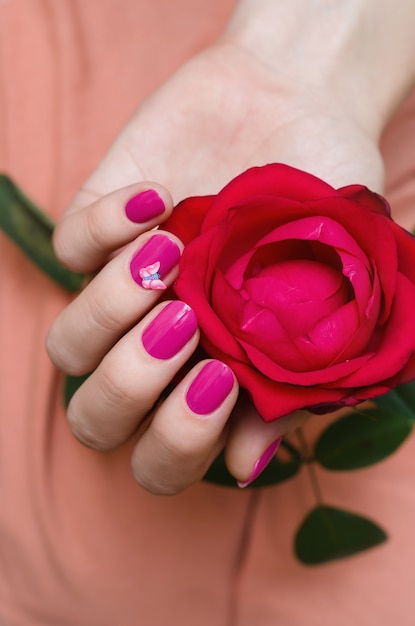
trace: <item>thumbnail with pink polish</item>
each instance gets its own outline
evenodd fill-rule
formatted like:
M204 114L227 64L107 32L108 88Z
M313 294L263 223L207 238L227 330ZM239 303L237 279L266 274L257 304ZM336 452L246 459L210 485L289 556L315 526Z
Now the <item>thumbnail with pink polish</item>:
M162 360L166 360L171 358L181 350L193 336L197 328L197 319L195 314L191 308L186 304L180 301L172 301L164 307L160 313L153 319L144 331L142 337L142 342L147 352L153 357Z
M135 223L145 223L162 214L165 209L164 203L156 191L149 189L138 194L129 199L125 207L125 213L130 220Z
M216 410L222 404L233 388L234 382L234 377L229 367L223 363L218 361L211 361L204 366L190 385L186 397L186 401L189 407L195 414L206 415Z
M134 256L131 261L130 266L131 274L135 282L145 289L165 289L167 285L162 281L177 264L180 258L180 250L176 243L165 235L153 235Z
M275 454L282 440L282 436L276 440L268 447L260 458L256 462L253 469L252 473L250 477L247 482L242 482L238 481L237 485L241 488L245 487L251 484L262 472L270 462Z

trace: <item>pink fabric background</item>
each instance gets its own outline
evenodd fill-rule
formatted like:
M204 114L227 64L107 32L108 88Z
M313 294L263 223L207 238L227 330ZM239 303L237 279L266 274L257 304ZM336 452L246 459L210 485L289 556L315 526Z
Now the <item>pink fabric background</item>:
M11 243L0 235L0 626L176 626L351 626L413 626L415 620L413 523L415 511L415 444L411 438L396 455L376 467L346 475L319 472L326 502L355 510L378 520L390 531L390 542L359 557L313 569L300 566L292 557L292 532L314 501L306 473L279 487L261 491L258 495L201 484L174 498L154 497L138 488L129 471L129 444L114 453L100 454L82 447L69 433L61 403L61 378L51 365L43 347L45 332L68 298L33 267ZM100 159L141 99L165 79L184 59L215 38L232 10L233 0L153 0L0 0L0 171L6 171L56 219L78 187ZM408 227L415 223L415 101L413 97L405 106L384 139L388 196ZM313 428L324 424L324 418L316 418Z

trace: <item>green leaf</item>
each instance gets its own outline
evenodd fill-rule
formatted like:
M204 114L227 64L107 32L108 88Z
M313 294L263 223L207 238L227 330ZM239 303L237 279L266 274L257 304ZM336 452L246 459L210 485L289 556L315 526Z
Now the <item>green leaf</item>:
M90 373L82 376L65 376L64 395L64 402L65 408L67 408L72 397L77 390L90 375Z
M310 512L297 532L295 539L295 552L298 559L305 565L316 565L350 556L374 547L386 541L387 536L383 529L370 520L357 514L344 510L327 506L318 506Z
M375 409L358 412L353 412L332 423L321 435L315 446L315 459L324 467L331 470L353 470L372 465L382 460L394 452L399 447L412 431L412 425L405 416Z
M8 237L14 241L20 248L40 269L61 286L71 291L76 291L80 289L84 280L84 276L70 271L57 260L52 247L52 236L54 225L50 218L40 211L7 176L0 175L0 227Z
M261 474L247 489L269 486L285 481L293 477L299 471L302 461L299 453L295 448L283 442L281 445L290 453L290 458L286 461L282 461L276 455ZM213 463L204 477L205 481L229 487L237 487L235 478L228 472L222 452Z
M409 420L415 421L415 381L411 381L396 388L384 395L378 397L373 400L376 405L381 409L390 412L406 416Z

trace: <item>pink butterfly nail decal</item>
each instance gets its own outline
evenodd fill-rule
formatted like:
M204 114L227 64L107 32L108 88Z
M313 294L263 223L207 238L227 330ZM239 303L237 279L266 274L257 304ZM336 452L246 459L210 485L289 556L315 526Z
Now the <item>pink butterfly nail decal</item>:
M140 269L139 274L142 280L142 286L146 289L152 289L157 290L166 289L166 285L164 283L160 278L160 272L159 274L160 265L159 261Z

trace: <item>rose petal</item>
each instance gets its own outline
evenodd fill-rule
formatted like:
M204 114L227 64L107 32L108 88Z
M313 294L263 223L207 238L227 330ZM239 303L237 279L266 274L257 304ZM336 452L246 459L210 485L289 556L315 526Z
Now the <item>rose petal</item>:
M200 196L198 197L191 197L184 200L175 207L173 213L163 225L164 229L178 236L185 245L191 241L200 234L201 226L203 220L212 202L214 196Z
M359 356L369 344L375 322L361 323L355 301L341 307L319 322L307 333L307 337L299 337L295 342L307 355L308 359L321 368L331 368L333 363L346 362Z
M259 344L269 344L269 336L273 337L274 342L281 341L291 341L272 312L250 300L247 294L234 289L219 270L217 270L212 284L212 293L211 297L212 307L234 337L252 338Z
M283 225L269 233L258 242L255 249L259 249L267 244L285 239L302 239L320 242L334 248L338 254L343 266L343 272L349 279L354 288L362 319L372 293L372 275L373 271L369 261L360 247L343 227L330 218L317 217L305 218Z
M242 340L245 345L252 344L278 362L282 354L284 358L284 367L288 368L304 361L303 356L273 313L269 310L253 302L241 297L240 293L232 287L218 269L215 275L212 291L212 306L225 325L238 342ZM246 357L240 360L247 361Z
M259 303L248 303L248 292L242 299L238 291L233 289L220 272L216 271L212 285L212 306L234 336L241 339L244 349L248 350L248 345L253 345L287 371L321 370L342 356L342 360L351 359L366 347L376 321L376 316L364 317L362 324L357 313L356 303L352 303L347 307L341 307L321 322L322 326L310 331L315 335L306 343L303 339L290 336L277 320L273 312L272 299L279 290L267 289L267 283L262 287L262 291L270 300L266 302L258 297ZM260 292L263 280L257 278L244 283L249 293L249 284L254 290L250 292L251 297L255 296L255 284ZM292 375L278 370L284 381L294 382ZM341 372L337 370L335 376L342 376L354 369L352 364ZM327 338L327 327L337 327L337 338L332 334ZM333 380L333 376L325 374L323 378L314 378L313 383L329 380ZM320 317L325 317L326 310L322 309ZM294 384L302 384L301 380L297 377ZM316 338L323 337L323 345ZM379 287L376 294L379 301ZM366 310L370 311L369 302ZM246 321L248 315L249 325Z
M319 369L300 371L289 370L280 365L262 351L239 338L240 344L255 367L266 376L271 379L278 382L288 383L304 387L312 385L326 385L350 375L354 372L358 370L368 362L373 355L370 353L364 354L356 358ZM305 364L305 358L303 355L301 363ZM281 361L287 356L281 354Z
M398 385L404 384L408 382L415 381L415 354L411 356L408 362L405 366L404 370L398 373L396 377L395 381L393 381L390 388L392 388Z
M318 178L310 174L283 164L273 164L251 168L235 178L219 192L212 205L203 224L204 231L222 220L224 215L231 207L248 202L253 199L258 200L263 196L272 196L280 198L280 204L284 204L284 199L296 200L301 202L319 198L337 196L338 192L332 187Z
M293 337L304 334L319 321L343 305L348 300L348 292L344 277L340 273L333 269L314 261L294 260L279 263L266 267L255 277L244 281L243 289L255 303L272 310L289 335Z
M415 284L415 263L414 259L415 251L415 237L406 230L394 222L391 222L390 226L394 234L397 243L398 257L398 267L400 272L409 278L411 282Z
M358 204L363 207L381 215L391 218L391 211L389 203L380 195L374 192L370 191L367 187L359 185L351 185L337 189L340 195Z
M369 259L375 259L381 283L383 298L381 318L381 324L388 319L395 291L395 283L398 259L396 241L394 231L394 223L388 219L371 211L366 211L349 200L338 198L334 204L324 199L317 202L310 202L310 207L315 211L338 219L347 232L352 233L357 244Z
M326 245L315 241L301 240L292 240L288 239L252 248L247 252L235 260L233 264L223 263L221 256L217 260L217 264L224 272L229 283L233 285L235 289L242 289L244 280L257 276L267 266L290 260L313 261L321 263L341 272L342 268L341 259L335 250ZM227 244L231 249L232 241Z
M288 414L296 410L300 410L312 405L316 405L322 402L331 403L341 402L345 395L344 390L335 390L310 387L298 388L288 384L277 383L268 379L245 364L235 361L228 361L228 365L232 368L241 386L247 389L258 412L265 422L269 422Z
M394 304L387 324L380 334L380 342L371 358L362 370L357 372L338 382L340 386L357 387L372 385L392 377L405 368L415 351L415 326L414 321L415 299L415 286L405 277L398 273Z
M350 234L342 225L330 218L317 215L312 217L305 217L280 226L278 229L274 229L261 239L256 246L258 248L269 243L288 239L318 241L336 250L340 257L342 254L347 253L346 260L354 258L359 264L359 271L363 268L369 271L371 266L365 253Z
M210 294L210 278L207 274L206 267L209 258L210 240L209 235L198 237L196 246L194 241L185 248L187 262L180 266L180 272L175 284L175 291L178 297L192 307L197 315L200 328L208 330L208 338L215 344L226 346L226 351L235 358L243 360L247 358L244 352L212 309L207 294Z
M362 401L387 393L399 385L407 383L415 380L415 355L412 355L404 369L400 371L394 376L370 387L364 387L355 391L361 402Z
M288 200L284 202L284 211L276 210L275 198L265 197L261 198L228 211L216 231L217 235L212 247L212 252L220 261L220 268L225 272L240 258L248 252L251 252L263 237L278 228L286 222L291 220L296 215L300 217L307 213L307 208L297 202Z

